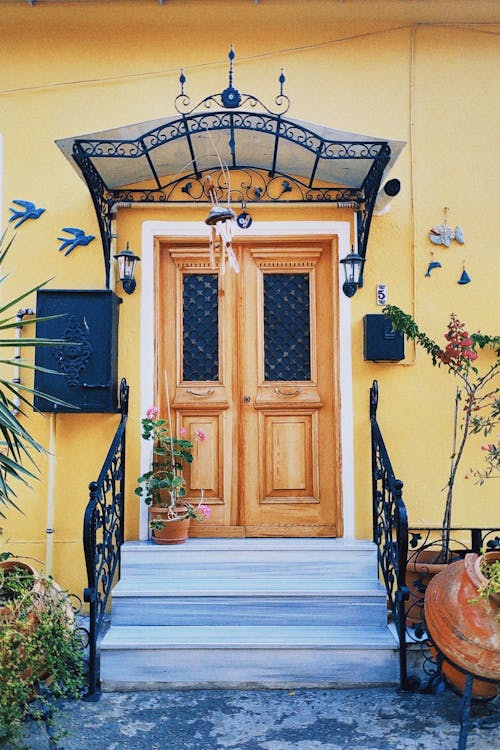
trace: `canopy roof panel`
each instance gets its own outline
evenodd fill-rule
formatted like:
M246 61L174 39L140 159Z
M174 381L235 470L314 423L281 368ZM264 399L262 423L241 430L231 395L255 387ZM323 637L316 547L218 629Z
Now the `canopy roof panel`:
M153 180L158 191L167 191L177 181L206 174L224 168L230 170L261 170L273 177L277 174L297 178L308 190L327 187L342 187L364 192L366 180L374 162L384 159L382 178L389 172L405 144L404 142L342 131L270 113L219 111L197 113L144 122L104 131L58 140L57 144L85 180L90 166L95 169L111 199L114 191ZM202 200L209 201L205 194Z
M358 253L365 258L369 228L378 191L405 144L401 141L336 130L325 126L286 117L290 103L283 90L285 78L282 70L278 80L280 86L273 111L253 95L239 92L233 85L233 62L236 54L230 49L228 87L218 94L210 94L193 107L184 89L186 79L182 71L180 78L181 90L174 103L177 115L59 140L57 144L85 181L90 191L98 219L103 246L107 285L109 286L112 212L117 206L137 203L194 202L324 202L355 209Z

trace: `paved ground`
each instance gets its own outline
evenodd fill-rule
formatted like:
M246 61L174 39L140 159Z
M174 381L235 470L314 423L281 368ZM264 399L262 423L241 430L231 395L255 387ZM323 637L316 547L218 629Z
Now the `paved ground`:
M136 693L104 693L97 703L71 702L63 703L56 719L59 730L67 731L67 735L51 746L44 725L28 724L26 732L26 747L33 750L144 750L346 750L454 750L458 747L459 728L458 717L460 700L448 690L438 695L403 694L392 688L353 690L220 690L160 691ZM500 696L493 701L474 706L467 750L500 750Z

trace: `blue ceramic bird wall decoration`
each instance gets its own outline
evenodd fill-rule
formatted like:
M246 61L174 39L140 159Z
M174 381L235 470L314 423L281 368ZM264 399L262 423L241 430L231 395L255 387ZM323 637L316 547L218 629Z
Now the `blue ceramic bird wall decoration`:
M64 254L65 256L72 252L77 246L86 246L96 238L92 235L86 235L82 229L70 227L65 227L61 230L73 236L69 238L58 237L58 240L62 243L59 249L60 252L65 250Z
M46 209L44 208L37 208L33 202L19 199L15 199L11 202L21 207L21 209L10 207L9 210L14 214L10 217L9 222L17 221L14 225L16 229L23 224L23 222L29 219L38 219Z

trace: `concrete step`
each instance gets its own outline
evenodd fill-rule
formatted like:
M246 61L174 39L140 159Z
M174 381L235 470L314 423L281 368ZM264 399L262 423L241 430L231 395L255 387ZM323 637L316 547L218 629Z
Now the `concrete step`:
M197 625L188 627L164 626L119 626L111 628L101 644L101 677L103 689L150 689L163 686L176 687L319 687L393 684L397 683L397 662L396 643L388 628L360 627L291 626L275 627L249 625L205 627Z
M193 566L216 567L222 571L226 566L233 570L238 565L245 565L247 572L255 573L271 564L285 568L290 566L297 575L310 572L320 577L335 568L340 577L345 576L352 578L373 578L377 571L376 549L373 543L365 541L334 539L260 539L189 539L185 544L168 546L156 545L150 542L126 542L122 547L122 576L140 574L142 570L154 567L158 572L164 568L192 570Z
M113 622L118 625L189 625L193 623L214 625L239 624L293 625L308 624L313 616L316 625L384 625L386 621L385 592L373 573L374 547L365 543L338 544L338 540L275 540L191 540L183 546L167 549L150 544L126 544L121 579L113 591Z
M309 624L313 621L317 626L338 625L356 625L363 626L367 623L381 627L385 626L387 618L384 595L354 596L351 590L333 595L289 594L269 595L265 594L242 596L235 592L230 596L208 595L204 592L197 596L169 595L124 595L122 591L113 596L113 625L127 626L132 625L189 625L196 623L203 625L239 625L243 622L248 625L262 624L279 626Z

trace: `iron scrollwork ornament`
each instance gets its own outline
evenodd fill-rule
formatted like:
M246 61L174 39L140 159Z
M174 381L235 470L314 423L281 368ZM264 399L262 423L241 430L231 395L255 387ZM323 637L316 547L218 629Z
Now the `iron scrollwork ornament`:
M54 354L59 372L66 375L68 383L72 386L76 387L80 386L80 373L85 369L93 351L90 342L88 326L76 316L73 315L69 317L68 324L62 338L69 343L63 344L55 349Z
M280 90L275 99L275 111L268 107L254 95L243 93L233 86L235 51L232 45L228 54L229 63L228 85L222 92L211 94L199 101L195 106L191 106L191 99L185 91L186 77L183 69L179 78L181 86L181 91L174 101L175 108L181 115L188 115L202 107L209 109L214 106L223 107L227 109L237 109L246 104L254 108L258 105L271 114L285 114L290 106L290 100L284 93L285 74L282 68L279 77Z

